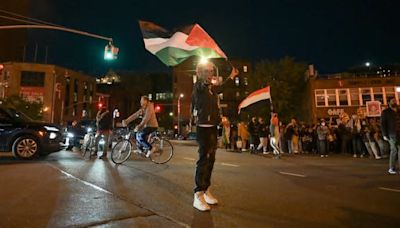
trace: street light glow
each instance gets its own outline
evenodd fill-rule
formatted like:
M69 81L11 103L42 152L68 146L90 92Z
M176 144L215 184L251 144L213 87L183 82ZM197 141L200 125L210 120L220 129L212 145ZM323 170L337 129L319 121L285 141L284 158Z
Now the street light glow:
M185 97L184 96L184 94L182 93L178 96L181 98Z
M371 63L370 62L366 62L365 65L366 67L370 67Z
M208 58L204 57L201 57L200 60L200 64L204 64L208 63Z

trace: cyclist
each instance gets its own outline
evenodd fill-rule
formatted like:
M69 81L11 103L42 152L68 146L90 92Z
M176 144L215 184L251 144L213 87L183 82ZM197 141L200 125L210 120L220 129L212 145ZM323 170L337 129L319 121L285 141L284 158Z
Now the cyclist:
M154 104L151 102L147 96L142 96L140 102L141 108L130 116L122 121L122 125L125 126L134 120L142 116L142 121L135 128L136 133L137 131L136 138L139 145L140 150L146 149L147 151L146 157L149 157L152 152L152 148L151 144L147 140L148 136L153 132L157 130L158 124L154 108Z

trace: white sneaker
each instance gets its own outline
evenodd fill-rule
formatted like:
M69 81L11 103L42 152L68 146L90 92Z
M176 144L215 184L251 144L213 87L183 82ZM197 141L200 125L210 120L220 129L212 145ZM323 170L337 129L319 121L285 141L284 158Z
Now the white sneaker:
M266 155L271 153L269 152L263 152L263 154L265 154Z
M355 158L357 158L357 155L355 154L352 156Z
M382 158L383 157L378 156L374 159L378 160Z
M206 202L204 197L204 193L202 192L198 192L194 194L194 198L193 207L201 211L209 211L211 209L209 205Z
M389 169L388 172L389 174L394 175L398 173L394 170L392 169Z
M207 190L204 194L204 198L207 204L213 205L218 204L218 200L210 193L211 192Z

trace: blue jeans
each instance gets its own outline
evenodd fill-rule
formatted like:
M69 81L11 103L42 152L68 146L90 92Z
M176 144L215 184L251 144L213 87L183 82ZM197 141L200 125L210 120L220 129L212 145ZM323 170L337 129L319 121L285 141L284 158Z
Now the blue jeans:
M136 134L136 139L139 144L139 146L144 148L147 149L151 150L152 148L151 144L147 141L148 136L153 132L157 130L157 128L153 127L146 127L144 128Z
M390 151L389 164L389 168L395 170L395 167L396 159L399 164L399 169L400 167L400 147L397 143L396 139L392 138L389 139Z
M287 140L288 149L288 153L291 154L292 154L293 150L293 147L292 140Z

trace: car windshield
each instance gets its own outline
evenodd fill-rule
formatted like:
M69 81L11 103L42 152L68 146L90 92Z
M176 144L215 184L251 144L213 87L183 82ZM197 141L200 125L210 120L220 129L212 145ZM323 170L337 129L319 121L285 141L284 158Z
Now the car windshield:
M18 122L32 122L33 120L25 114L14 109L8 109L6 110L8 114L12 117L12 119Z

